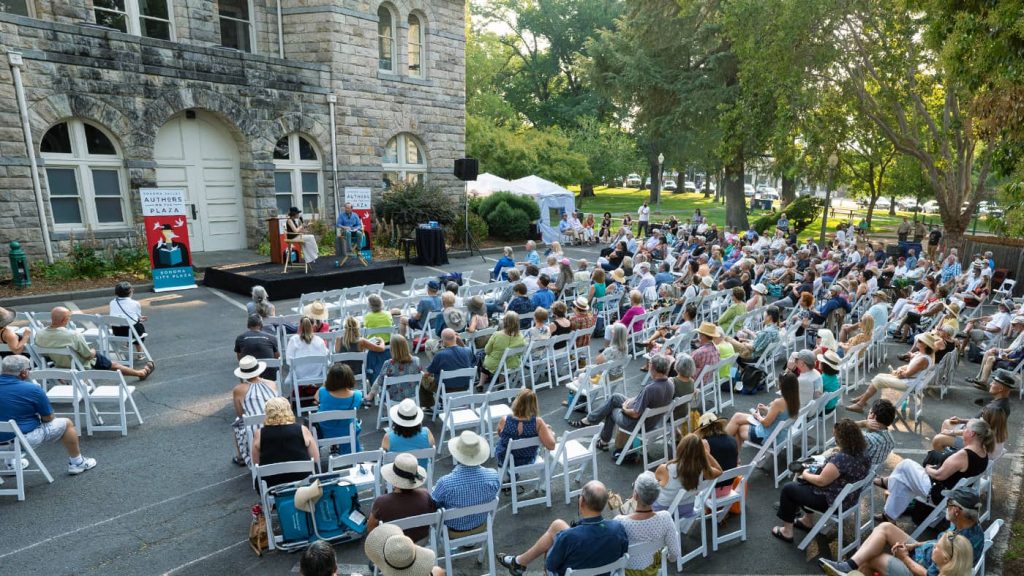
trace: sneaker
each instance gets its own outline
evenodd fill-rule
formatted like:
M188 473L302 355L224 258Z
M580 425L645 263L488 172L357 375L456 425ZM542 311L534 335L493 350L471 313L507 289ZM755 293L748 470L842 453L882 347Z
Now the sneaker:
M854 568L846 561L839 562L830 560L824 558L820 558L819 563L824 572L830 576L845 576L849 573L854 571Z
M82 473L95 467L97 464L96 459L83 457L82 461L78 464L69 463L68 468L68 473L71 475L77 475Z
M500 565L508 569L511 576L520 576L524 575L526 571L526 567L521 565L516 562L516 555L499 553L497 556L497 560Z

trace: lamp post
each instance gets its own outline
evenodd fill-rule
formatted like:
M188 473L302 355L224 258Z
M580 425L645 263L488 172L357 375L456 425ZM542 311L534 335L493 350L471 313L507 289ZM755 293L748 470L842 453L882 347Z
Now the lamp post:
M821 227L819 239L819 246L824 246L825 242L828 216L830 208L831 195L833 184L835 169L838 164L839 159L836 153L832 152L828 159L829 174L823 211Z
M661 183L662 168L664 161L665 157L663 153L659 153L657 158L658 162L658 170L657 177L658 189L658 193L656 201L656 210L660 213L660 198L662 190ZM652 178L652 186L654 182Z

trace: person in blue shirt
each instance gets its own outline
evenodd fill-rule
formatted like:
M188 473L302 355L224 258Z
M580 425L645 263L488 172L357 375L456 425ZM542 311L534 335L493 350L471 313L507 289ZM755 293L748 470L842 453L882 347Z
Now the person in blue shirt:
M96 466L96 460L82 456L79 446L79 436L72 421L67 418L55 418L53 409L43 388L27 379L31 368L31 362L26 356L12 355L3 358L0 379L0 421L14 420L19 429L33 449L46 442L61 441L68 455L68 474L77 475ZM10 433L4 434L0 433L0 443L11 441L15 436Z
M509 246L505 246L503 249L503 253L502 257L498 259L490 275L491 281L502 280L507 280L507 274L502 272L502 268L513 268L517 265L512 258L513 254L513 249Z
M534 306L549 309L554 301L555 297L553 292L549 289L550 279L547 275L543 274L538 278L538 289L532 296L531 301Z
M438 295L440 288L440 282L432 280L428 283L427 290L427 295L418 302L416 310L410 318L402 318L402 323L414 329L418 330L422 329L427 316L432 311L439 312L442 306L440 297ZM401 332L405 333L404 326Z
M669 284L673 283L675 278L670 271L670 265L668 261L662 261L658 267L658 272L655 277L656 286L660 287L663 284Z
M917 266L918 259L913 248L909 248L907 252L907 256L905 262L906 268L908 271L911 270Z
M786 214L783 212L777 222L776 227L779 231L780 230L785 233L788 233L789 229L789 222Z
M427 407L432 407L433 395L435 391L439 389L441 372L445 370L450 371L474 367L477 362L473 353L468 347L458 346L456 331L446 327L441 334L442 349L436 353L425 371L430 377L428 385L428 379L424 378L424 390L421 390L421 396L422 404ZM446 393L466 391L471 383L469 378L450 379L445 383Z
M817 311L811 311L811 322L815 324L824 324L830 313L839 308L843 308L848 314L851 309L849 302L841 294L842 290L841 286L834 284L829 289L830 293L830 297Z
M560 518L553 521L545 533L527 551L517 555L498 553L498 563L507 568L511 576L525 575L527 565L546 553L545 568L548 574L564 575L568 567L576 570L603 566L619 559L628 551L629 541L624 527L619 521L603 519L602 512L608 503L608 491L604 484L594 479L584 485L578 499L578 520L571 525Z
M362 224L361 219L357 215L353 213L353 208L351 203L345 203L343 212L339 213L336 220L337 234L338 238L341 242L342 254L348 254L352 249L350 244L351 240L355 240L357 247L361 245L362 235Z

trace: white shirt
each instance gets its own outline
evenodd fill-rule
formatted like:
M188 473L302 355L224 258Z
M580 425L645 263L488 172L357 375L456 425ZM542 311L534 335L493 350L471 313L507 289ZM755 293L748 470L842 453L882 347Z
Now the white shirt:
M641 205L637 212L639 221L648 221L649 219L650 210L648 206Z
M131 298L115 298L109 302L109 315L126 319L133 324L141 321L142 313L142 308L140 303Z
M802 373L798 376L800 403L806 404L821 396L823 392L823 383L821 375L817 370L812 368L810 371Z
M328 356L328 351L325 342L320 336L314 334L313 337L309 343L304 342L298 334L294 334L289 340L286 349L286 359L290 361L296 358L311 356ZM296 376L299 378L314 378L323 373L323 369L317 366L304 365L296 368Z
M557 276L560 270L559 265L554 266L546 267L540 269L539 272L541 274L545 274L550 278L548 279L554 280Z
M841 243L845 243L846 239L846 235L844 231L842 230L837 230L836 235L836 239Z
M538 278L531 276L524 276L521 281L527 288L528 292L535 292L538 288Z
M1012 319L1010 314L1002 312L998 312L991 317L985 328L990 332L990 337L994 337L999 333L1002 333L1009 326ZM998 328L998 333L991 333L995 329Z

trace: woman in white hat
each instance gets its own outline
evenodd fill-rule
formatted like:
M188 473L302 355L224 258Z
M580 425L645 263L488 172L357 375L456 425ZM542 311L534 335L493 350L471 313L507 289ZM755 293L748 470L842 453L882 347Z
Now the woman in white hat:
M277 396L277 388L275 382L264 379L260 377L266 369L266 362L258 361L252 356L244 356L239 361L238 367L234 370L234 374L241 380L232 391L234 409L237 417L232 425L235 437L236 455L231 459L235 464L241 466L251 466L250 448L244 424L244 417L263 413L265 404L268 400ZM255 435L257 427L251 425L251 433Z
M394 462L381 467L381 477L393 488L390 493L381 495L374 500L367 523L367 536L383 523L434 512L436 507L428 491L422 487L426 480L426 469L418 464L417 460L413 455L406 453L396 454ZM429 528L423 527L409 530L406 535L414 541L421 541L429 536Z
M424 415L423 411L412 398L406 398L389 409L389 414L391 425L382 439L381 449L387 452L403 452L435 447L435 440L431 431L422 425ZM421 459L419 464L425 468L428 464L427 459Z
M890 373L882 373L875 376L864 393L855 399L846 409L855 412L864 412L864 408L878 390L888 388L903 391L917 385L921 379L935 363L935 351L937 344L935 336L927 332L915 336L915 349L917 353L908 364L897 368Z
M364 549L367 556L383 576L444 576L444 570L435 566L436 556L432 550L418 546L396 526L391 524L383 524L378 527L366 538Z
M766 285L762 283L752 285L750 298L746 302L746 308L748 312L752 311L765 305L766 301L765 299L768 293L768 289Z

